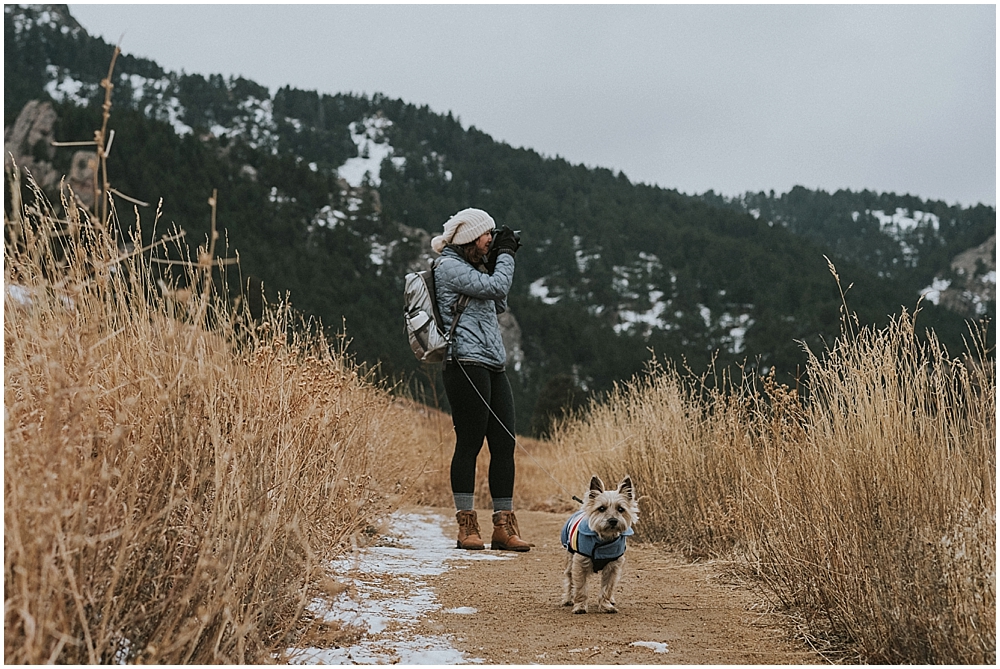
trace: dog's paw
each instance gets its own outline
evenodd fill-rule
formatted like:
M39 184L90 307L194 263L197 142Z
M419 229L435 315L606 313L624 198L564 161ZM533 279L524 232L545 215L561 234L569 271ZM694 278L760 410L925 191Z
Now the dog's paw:
M607 601L600 604L600 610L604 613L618 613L618 611L614 603L614 602Z
M573 603L572 599L568 599L562 602L562 606L571 606L574 604Z
M575 614L585 614L587 613L587 609L585 605L578 605L573 607L572 613Z

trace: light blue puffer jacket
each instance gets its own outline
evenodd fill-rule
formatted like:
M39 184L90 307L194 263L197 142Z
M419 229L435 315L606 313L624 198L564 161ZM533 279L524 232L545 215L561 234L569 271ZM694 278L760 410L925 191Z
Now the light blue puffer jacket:
M507 360L497 316L507 310L507 295L512 284L515 263L513 256L507 253L500 254L492 275L479 270L462 257L454 247L447 246L441 254L435 273L436 295L445 333L450 330L454 314L454 306L460 295L469 295L470 299L458 323L448 358L482 364L502 370Z

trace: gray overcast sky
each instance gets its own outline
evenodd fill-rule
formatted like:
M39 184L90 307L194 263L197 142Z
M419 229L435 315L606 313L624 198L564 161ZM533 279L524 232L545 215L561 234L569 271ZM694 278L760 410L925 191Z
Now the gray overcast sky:
M457 117L502 141L576 163L622 170L630 179L695 194L711 190L728 195L772 189L781 194L797 184L812 188L886 191L963 204L996 204L996 5L259 5L73 5L71 11L88 31L171 70L203 74L242 75L275 90L284 85L327 93L380 93Z

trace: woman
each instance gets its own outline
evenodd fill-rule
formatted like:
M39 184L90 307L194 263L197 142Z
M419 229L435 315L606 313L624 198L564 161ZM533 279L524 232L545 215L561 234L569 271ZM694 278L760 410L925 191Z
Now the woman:
M531 544L521 541L512 505L514 480L515 414L511 387L505 373L506 356L497 315L506 310L506 299L512 283L518 241L509 229L499 232L495 247L499 254L492 274L487 272L484 261L492 242L495 222L484 210L469 208L459 212L445 223L443 234L432 239L432 247L440 256L435 269L436 295L445 332L450 331L459 295L469 296L468 304L461 313L445 363L443 376L456 434L456 445L450 469L452 491L457 511L459 548L473 550L484 549L474 505L476 461L485 437L490 451L489 488L494 510L491 548L495 550L529 551Z

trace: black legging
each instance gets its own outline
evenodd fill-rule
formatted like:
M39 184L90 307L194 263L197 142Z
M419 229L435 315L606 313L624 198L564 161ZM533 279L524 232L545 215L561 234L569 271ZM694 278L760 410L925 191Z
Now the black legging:
M456 436L456 445L450 472L453 493L474 493L476 461L485 437L488 443L490 458L488 477L491 497L495 499L512 498L515 472L514 459L515 440L512 436L515 428L515 412L511 388L505 372L495 372L483 367L467 363L457 364L449 360L443 372L444 385L451 407ZM484 399L507 428L500 424L484 403ZM470 378L475 387L470 387Z

